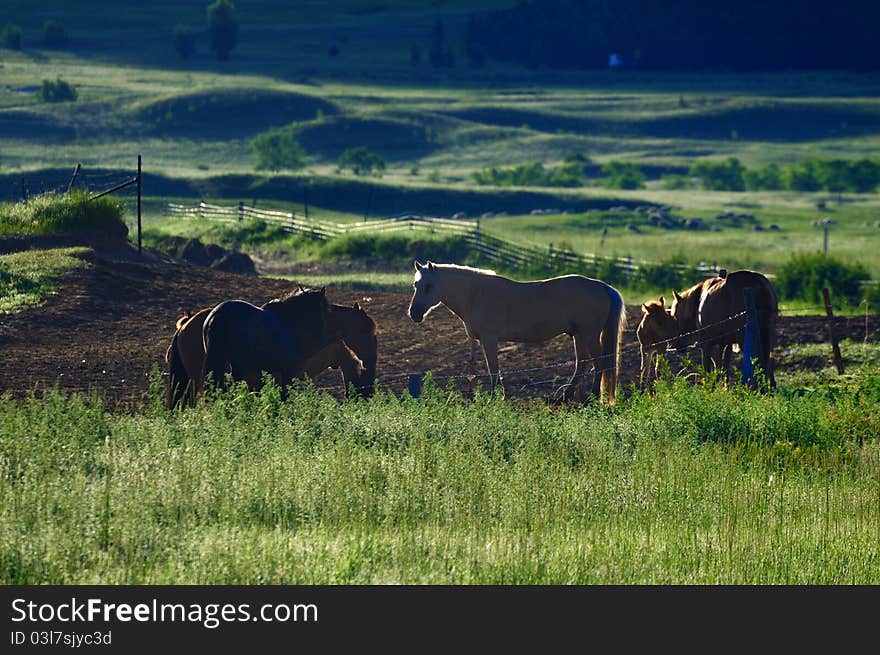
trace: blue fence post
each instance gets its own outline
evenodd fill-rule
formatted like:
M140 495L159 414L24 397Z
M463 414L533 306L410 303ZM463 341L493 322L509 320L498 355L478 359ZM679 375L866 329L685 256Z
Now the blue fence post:
M752 358L757 348L760 348L760 334L756 308L754 300L754 291L751 287L743 289L744 302L746 314L743 349L743 359L742 384L749 388L754 388L756 382Z
M407 391L412 398L419 398L421 394L423 375L421 374L410 374L408 378Z

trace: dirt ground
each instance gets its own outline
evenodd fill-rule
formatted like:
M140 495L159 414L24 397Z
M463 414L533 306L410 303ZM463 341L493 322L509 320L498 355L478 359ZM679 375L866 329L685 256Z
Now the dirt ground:
M15 395L57 384L65 390L96 391L111 404L137 402L147 388L149 371L155 365L164 371L164 357L178 315L236 297L257 304L289 292L296 284L290 281L232 274L178 263L147 250L140 258L135 247L92 243L95 248L90 267L69 273L60 282L56 293L43 306L14 315L0 316L0 393L8 391ZM406 317L410 294L352 291L327 287L329 300L342 304L360 303L379 325L378 381L381 388L403 391L409 374L430 371L444 384L450 374L461 388L467 388L467 375L486 373L480 354L472 365L469 361L470 348L461 322L441 305L419 326ZM561 336L543 345L503 344L499 357L508 396L550 397L571 372L573 352L569 338ZM780 317L778 346L781 350L797 343L829 341L824 317ZM640 318L639 305L628 306L628 327L624 339L621 377L623 384L638 378L639 354L634 332ZM839 320L835 328L840 338L864 339L865 317ZM317 377L316 385L341 396L340 373L330 370ZM880 339L880 316L868 316L868 340ZM0 252L25 246L6 241ZM560 366L523 371L556 364Z

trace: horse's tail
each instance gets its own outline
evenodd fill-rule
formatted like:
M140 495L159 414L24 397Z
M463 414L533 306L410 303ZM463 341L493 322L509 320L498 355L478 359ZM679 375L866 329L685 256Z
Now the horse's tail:
M626 316L624 303L621 295L615 288L608 286L611 299L611 307L600 337L602 352L601 384L600 391L609 405L614 405L616 401L616 391L621 359L621 346L623 333L626 327Z
M224 321L218 321L216 313L212 311L207 317L203 326L203 335L205 351L205 355L202 373L202 379L210 378L217 389L225 389L225 382L226 362L224 353L227 336Z
M168 367L169 378L165 398L165 405L168 410L172 409L178 405L192 387L192 383L181 356L178 340L180 329L178 328L174 335L170 344L166 352L166 360Z

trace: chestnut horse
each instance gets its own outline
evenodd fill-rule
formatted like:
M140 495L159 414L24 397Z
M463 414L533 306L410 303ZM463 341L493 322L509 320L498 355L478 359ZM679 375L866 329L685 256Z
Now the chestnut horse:
M658 301L649 301L642 305L643 316L636 330L636 335L639 342L641 359L640 378L640 387L645 389L649 378L654 379L658 377L659 362L663 352L672 346L673 341L678 335L678 323L665 307L665 298L661 295Z
M744 342L745 310L744 289L752 288L761 342L755 345L757 358L771 389L776 387L773 352L776 342L776 325L778 314L778 296L770 281L761 273L749 270L739 270L728 273L725 277L713 277L699 283L680 293L673 291L674 299L671 308L671 314L678 323L679 337L676 344L679 350L695 342L701 350L703 367L707 371L713 370L719 363L715 350L721 348L721 366L726 377L729 371L731 351L736 347L741 347Z

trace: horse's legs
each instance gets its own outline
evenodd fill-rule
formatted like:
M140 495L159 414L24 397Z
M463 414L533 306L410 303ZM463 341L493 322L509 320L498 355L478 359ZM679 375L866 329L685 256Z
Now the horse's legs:
M573 335L573 342L575 350L576 364L575 370L569 382L571 391L583 385L584 381L578 379L583 377L589 361L594 355L601 352L601 347L598 341L598 336L588 342L584 335ZM607 362L599 360L598 365L593 365L594 376L590 394L595 398L599 398L601 386L601 372L604 366L613 366L615 361ZM565 394L567 399L571 394Z
M645 348L640 348L640 388L644 390L646 385L646 379L650 374L653 362L654 355L654 351L646 352Z
M486 363L490 379L490 390L494 391L496 385L501 385L502 397L504 397L504 389L498 365L497 350L497 339L491 338L481 338L480 343L483 350Z
M722 347L722 368L725 388L729 388L730 385L731 369L730 365L733 348L732 344L727 344Z
M261 369L245 369L234 366L232 368L232 376L235 381L242 380L246 382L249 391L257 391L262 387L261 373Z

